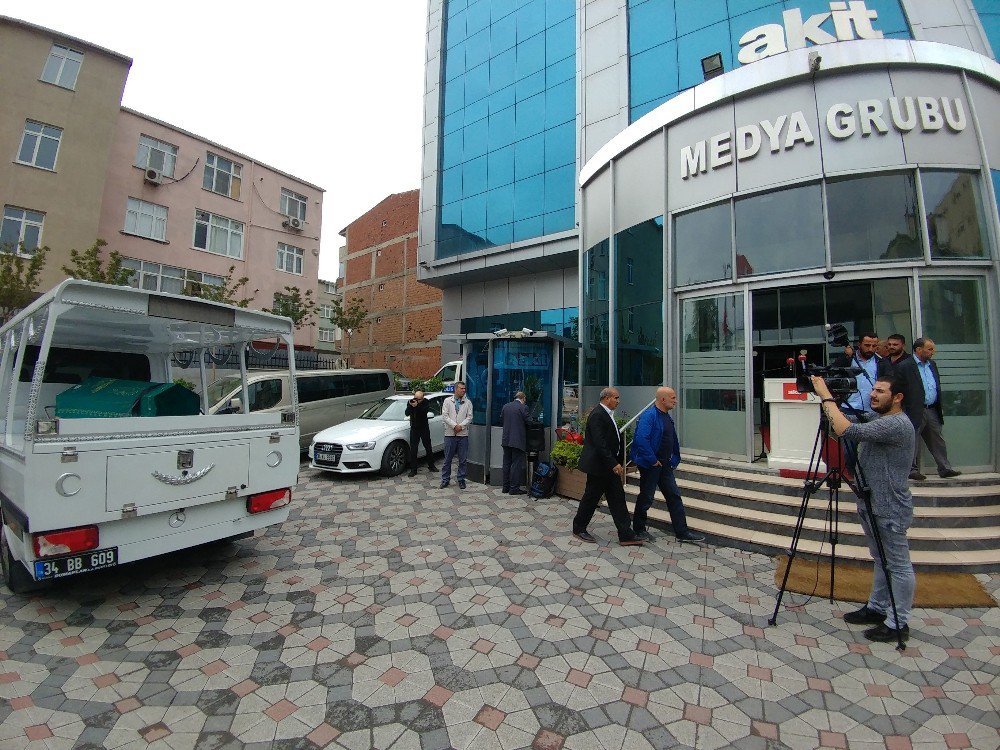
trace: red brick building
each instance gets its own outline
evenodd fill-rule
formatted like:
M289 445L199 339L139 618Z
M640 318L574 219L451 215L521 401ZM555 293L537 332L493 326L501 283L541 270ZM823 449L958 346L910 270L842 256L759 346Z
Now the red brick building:
M416 281L419 190L413 190L389 196L340 232L346 239L344 283L343 293L346 305L352 298L361 298L370 314L362 326L343 339L342 351L352 367L388 367L407 377L429 377L441 366L441 347L438 338L442 330L442 291Z

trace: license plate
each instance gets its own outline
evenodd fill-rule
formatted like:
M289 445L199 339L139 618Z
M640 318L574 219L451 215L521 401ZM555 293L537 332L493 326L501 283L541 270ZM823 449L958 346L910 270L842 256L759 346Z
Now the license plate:
M35 561L34 566L36 580L52 579L88 571L117 566L117 548L108 548L101 550L94 550L69 556Z
M334 453L317 452L315 455L315 461L320 462L329 463L333 465L337 465L339 461L338 455Z

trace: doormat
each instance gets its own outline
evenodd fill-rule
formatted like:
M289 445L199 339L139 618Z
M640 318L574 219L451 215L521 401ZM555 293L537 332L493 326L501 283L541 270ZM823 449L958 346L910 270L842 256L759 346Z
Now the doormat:
M914 606L922 608L998 607L997 603L973 574L957 572L929 572L917 571ZM803 558L797 555L793 563L786 587L787 591L803 594L811 594L821 598L829 598L830 580L830 563L828 559ZM874 567L870 564L864 566L838 561L836 565L834 600L866 603L871 590ZM774 557L776 562L775 583L780 587L788 560L787 554Z

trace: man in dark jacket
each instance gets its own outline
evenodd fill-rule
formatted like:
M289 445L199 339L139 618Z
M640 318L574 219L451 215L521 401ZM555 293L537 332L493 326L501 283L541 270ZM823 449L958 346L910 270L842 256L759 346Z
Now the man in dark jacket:
M677 398L675 391L668 387L659 387L656 392L656 399L653 407L645 410L639 418L632 446L631 457L638 467L640 474L640 490L636 501L633 519L633 528L637 538L651 542L653 538L646 528L647 514L653 500L656 489L660 489L666 501L673 531L680 542L702 542L706 537L688 530L685 510L673 471L680 462L679 444L674 424L669 412L676 406Z
M522 390L515 394L514 400L504 406L501 411L503 460L502 469L502 492L513 495L526 494L521 485L526 478L526 426L530 415L526 406L526 395Z
M926 444L937 466L938 475L942 478L950 478L962 474L951 466L947 453L947 447L942 433L943 425L943 412L941 400L941 384L937 366L932 360L936 351L935 343L930 338L920 338L914 341L913 353L917 369L923 388L923 410L922 419L918 428L913 464L910 475L911 479L920 480L927 479L920 471L920 438Z
M425 399L423 391L418 390L414 393L414 397L409 400L405 409L405 414L410 420L410 434L409 438L410 458L410 477L416 476L417 468L418 446L422 440L426 455L428 472L437 472L437 467L434 466L432 445L429 429L429 401Z
M887 356L880 359L878 363L878 378L894 377L902 382L904 396L903 407L904 411L917 431L920 427L923 409L923 388L914 358L905 351L905 339L901 334L895 333L886 338Z
M618 531L619 543L623 546L641 545L642 541L634 534L626 504L624 489L624 441L619 433L614 417L614 410L620 399L619 391L611 386L601 391L600 402L590 413L587 419L584 444L578 467L587 474L586 486L573 522L573 535L586 542L597 542L596 538L589 533L587 528L603 495L607 498L608 506Z

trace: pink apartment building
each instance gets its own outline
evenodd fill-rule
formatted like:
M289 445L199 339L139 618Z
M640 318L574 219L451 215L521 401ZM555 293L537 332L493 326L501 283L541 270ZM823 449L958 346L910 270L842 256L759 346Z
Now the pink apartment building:
M144 288L187 293L201 284L219 284L232 266L234 278L249 276L248 294L257 289L251 307L270 307L275 293L290 285L304 291L317 289L323 189L164 122L122 107L118 116L107 169L98 234L137 271L136 282ZM296 346L314 346L317 327L310 324L296 334Z

